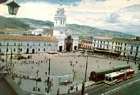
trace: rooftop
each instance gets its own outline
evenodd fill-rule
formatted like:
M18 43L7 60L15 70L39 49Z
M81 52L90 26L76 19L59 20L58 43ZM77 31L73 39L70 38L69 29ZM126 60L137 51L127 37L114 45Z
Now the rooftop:
M27 36L23 35L0 35L0 40L9 40L22 41L42 41L53 42L57 42L57 39L55 37L51 36L37 36L27 35L29 36L25 35Z
M140 44L140 41L137 36L137 38L132 38L128 39L124 38L114 38L100 37L95 37L97 38L93 38L96 39L106 41L113 41L126 43L135 44Z
M0 77L0 95L27 95L27 93L22 91L18 86L10 77L6 76L4 77Z

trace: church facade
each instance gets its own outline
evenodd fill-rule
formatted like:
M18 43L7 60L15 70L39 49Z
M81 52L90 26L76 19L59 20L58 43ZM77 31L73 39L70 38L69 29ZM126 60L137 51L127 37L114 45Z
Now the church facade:
M63 52L64 51L68 52L73 51L78 49L79 39L79 37L71 34L69 33L68 32L68 28L66 26L66 17L64 8L58 8L56 13L54 17L54 25L53 36L55 36L57 38L58 42L58 46L57 48L59 52Z

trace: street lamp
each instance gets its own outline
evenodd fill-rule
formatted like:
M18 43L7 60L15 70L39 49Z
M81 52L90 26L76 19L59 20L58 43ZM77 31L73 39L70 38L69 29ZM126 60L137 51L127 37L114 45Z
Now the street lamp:
M73 77L73 82L74 82L76 70L75 72L75 66L78 62L76 59L75 63L72 61L70 61L70 66L72 67Z
M14 0L12 1L11 2L7 4L8 8L8 11L10 15L16 15L20 6L21 5L18 5Z
M7 2L7 0L0 0L0 4L3 3Z
M85 52L86 62L85 75L82 85L81 95L84 95L85 89L85 84L87 76L87 72L88 64L88 56L87 51Z
M48 76L46 81L47 83L47 88L45 88L45 91L48 93L50 93L52 85L52 81L50 79L51 69L50 64L51 66L51 60L49 56L48 63L49 61L48 72Z
M36 83L36 84L34 88L33 87L33 91L40 91L40 88L38 88L38 81L37 81L39 73L39 70L37 70L36 73L36 81L35 79Z

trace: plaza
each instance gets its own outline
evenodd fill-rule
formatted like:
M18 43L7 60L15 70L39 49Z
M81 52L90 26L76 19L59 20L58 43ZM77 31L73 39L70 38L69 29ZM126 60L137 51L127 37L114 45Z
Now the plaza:
M84 79L85 67L86 59L85 55L80 53L81 52L77 52L73 53L65 53L51 54L45 53L35 54L31 54L32 58L27 60L13 60L14 65L13 72L19 75L23 75L32 77L36 77L36 73L37 69L39 71L38 76L42 78L41 79L42 81L37 83L37 85L36 85L36 81L28 79L21 79L20 87L25 91L35 93L33 90L33 87L37 86L41 90L37 93L46 93L45 90L46 85L45 80L46 80L48 76L46 73L47 72L48 74L48 58L50 58L50 80L51 80L53 85L52 85L50 93L52 94L50 95L56 95L58 89L60 89L60 94L68 93L68 89L69 89L71 85L78 86L76 85L81 85ZM95 55L88 55L88 63L87 80L87 82L91 71L103 71L112 68L112 69L119 66L129 65L137 71L137 65L132 62L127 63L127 62L120 59L116 59L108 57L101 55L93 54ZM69 80L73 82L67 85L60 85L60 82L67 81L65 80ZM20 78L15 78L17 83L19 83Z

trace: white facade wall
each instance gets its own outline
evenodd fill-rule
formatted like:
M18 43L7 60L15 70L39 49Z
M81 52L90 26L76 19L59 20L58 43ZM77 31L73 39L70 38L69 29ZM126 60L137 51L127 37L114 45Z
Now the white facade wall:
M61 49L59 47L63 46L62 47L62 51L66 50L65 49L65 44L64 40L66 39L59 39L58 42L57 50Z
M5 54L7 49L7 53L10 54L12 50L12 53L16 53L14 54L21 53L38 53L52 51L57 51L57 43L55 42L50 42L36 41L0 41L1 45L0 43L0 53L1 53Z
M119 51L117 52L121 52L121 55L124 55L125 53L125 56L135 56L136 55L136 51L138 54L137 57L140 57L140 44L134 44L130 42L131 43L127 42L114 41L110 40L104 40L98 39L100 40L96 39L93 39L93 41L92 46L96 49L97 48L104 49L108 49L112 52ZM139 46L138 51L137 51L136 50L137 46ZM131 53L132 50L132 55ZM133 50L132 48L133 46Z
M76 50L75 49L76 46L78 50L79 38L78 37L74 37L73 39L73 43L72 50Z

